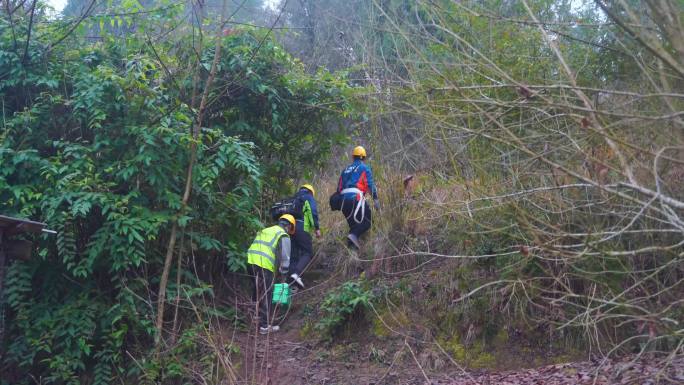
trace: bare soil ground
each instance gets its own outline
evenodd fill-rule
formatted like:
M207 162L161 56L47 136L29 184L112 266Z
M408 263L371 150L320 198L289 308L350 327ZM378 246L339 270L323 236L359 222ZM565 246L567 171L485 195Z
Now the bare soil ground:
M642 384L684 384L684 355L669 360L670 365L663 365L664 360L646 356L636 360L631 357L607 360L599 359L506 370L494 369L465 369L447 358L435 358L430 356L430 350L415 340L400 337L379 341L362 328L347 331L344 337L331 344L322 342L300 331L314 322L303 305L315 306L322 290L333 283L321 279L317 289L304 291L294 297L295 304L288 312L282 312L281 331L267 336L259 335L251 331L237 335L242 354L241 372L242 376L241 383L265 385L347 385L423 385L427 384L474 385L514 385L617 384L623 385ZM511 361L516 363L533 361L519 357L511 357ZM434 362L441 359L442 363L438 366Z
M442 384L459 385L531 385L602 384L684 384L684 358L678 358L666 369L659 360L645 358L635 361L626 358L619 360L600 360L558 364L534 368L500 372L487 370L467 371L452 367L438 372L421 367L411 354L388 364L375 363L362 354L355 356L346 356L344 360L336 359L333 352L313 347L307 342L299 339L296 331L292 330L259 339L256 366L245 365L245 383L264 384L303 384L332 385L336 384L379 385L403 384L408 385Z

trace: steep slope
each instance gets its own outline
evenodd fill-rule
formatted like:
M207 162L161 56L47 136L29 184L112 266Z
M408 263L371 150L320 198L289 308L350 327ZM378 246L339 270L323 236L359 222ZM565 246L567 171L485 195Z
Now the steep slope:
M662 362L646 357L636 360L629 356L621 359L594 359L586 361L564 354L559 350L550 355L533 342L522 337L499 342L500 346L482 352L475 344L464 348L465 352L453 354L453 346L442 347L438 339L429 340L429 335L439 335L440 331L431 329L435 317L418 308L403 325L398 320L402 315L379 314L376 309L382 305L379 296L369 311L356 314L330 338L322 335L314 326L321 321L320 305L325 296L339 290L339 283L344 280L340 275L326 276L320 270L306 276L312 287L294 295L292 308L278 310L281 331L267 336L258 335L256 340L253 332L247 331L240 334L238 341L243 350L241 372L244 379L260 384L454 384L458 385L503 384L670 384L684 380L684 360L678 358L665 369ZM386 285L379 278L370 285ZM440 273L436 270L432 270L433 277Z

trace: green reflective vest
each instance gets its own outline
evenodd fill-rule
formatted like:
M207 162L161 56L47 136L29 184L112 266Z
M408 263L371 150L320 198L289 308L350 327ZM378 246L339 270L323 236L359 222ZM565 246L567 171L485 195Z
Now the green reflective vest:
M288 236L284 230L279 225L275 225L264 229L259 232L247 252L248 264L253 264L273 272L275 272L276 262L276 247L281 237Z
M304 202L304 203L302 211L303 211L303 219L304 223L303 225L304 231L310 234L313 232L314 228L314 222L312 210L309 202L308 200Z

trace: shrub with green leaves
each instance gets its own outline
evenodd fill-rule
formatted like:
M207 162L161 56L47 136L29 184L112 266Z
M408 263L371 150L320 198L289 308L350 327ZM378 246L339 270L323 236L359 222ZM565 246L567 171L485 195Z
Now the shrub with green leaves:
M72 32L70 23L19 7L10 15L0 15L0 100L2 107L0 149L0 213L44 221L58 235L41 237L36 255L28 262L14 261L8 271L5 292L5 339L0 347L4 354L0 378L13 383L29 382L28 372L45 383L110 383L113 379L138 378L138 369L132 358L147 356L155 336L156 296L171 226L176 221L180 228L175 254L181 257L180 268L180 290L175 281L167 287L167 298L172 304L179 293L184 301L213 295L212 284L226 270L240 271L244 266L244 253L254 231L262 224L262 196L274 196L281 185L272 183L305 172L323 161L331 146L339 141L337 113L344 108L345 81L325 72L311 76L265 32L241 30L220 38L223 51L198 136L191 132L198 119L197 90L203 90L214 55L215 39L205 35L201 44L173 7L152 12L148 19L133 15L126 25L142 33L109 33L97 25L105 16L87 18ZM197 147L190 200L185 206L182 199L193 142ZM148 33L164 34L172 21L179 24L175 34L150 42ZM99 30L99 38L89 42L87 35ZM192 251L192 269L185 268Z
M322 312L322 316L315 326L315 329L319 331L324 338L329 340L338 332L343 328L346 323L352 320L356 317L362 316L363 312L369 307L374 296L370 290L364 289L361 281L348 281L330 292L320 306Z

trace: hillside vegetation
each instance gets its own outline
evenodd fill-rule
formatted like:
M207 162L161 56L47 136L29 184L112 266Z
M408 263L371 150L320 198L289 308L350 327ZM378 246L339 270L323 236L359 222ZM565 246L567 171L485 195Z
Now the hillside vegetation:
M420 382L432 373L525 368L584 359L649 360L659 369L642 375L655 382L678 382L684 348L684 8L678 0L594 2L532 0L430 1L377 0L272 2L70 1L60 16L41 0L6 0L0 12L0 214L43 221L58 234L37 236L31 260L9 262L0 305L0 384L239 383L258 381L256 372L267 372L284 339L300 339L322 362L338 362L339 370L370 376L374 367L347 366L349 357L362 355L367 364L389 367L380 380L393 384L393 365L413 366ZM286 335L271 346L254 339L244 253L258 228L271 223L266 211L276 199L293 192L302 182L316 185L324 235L315 245L317 254L304 278L311 285L284 314ZM358 254L345 248L346 223L326 206L353 143L366 146L382 204ZM341 383L356 377L332 379Z

